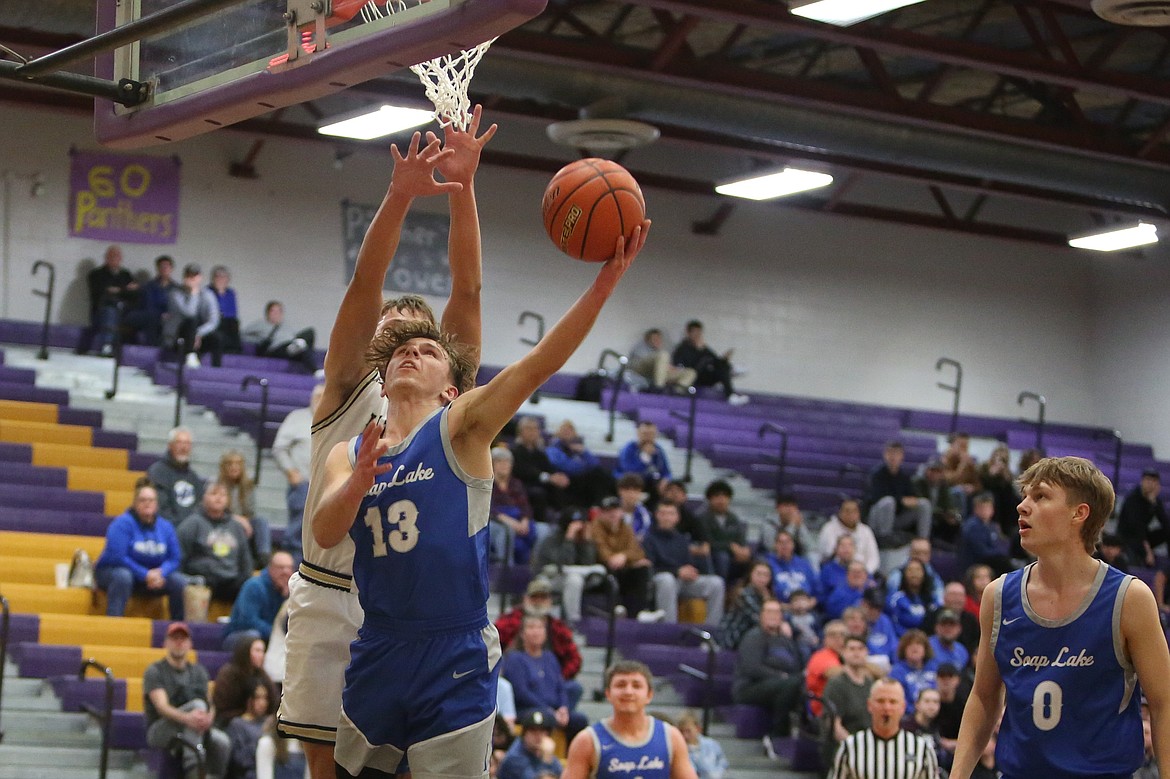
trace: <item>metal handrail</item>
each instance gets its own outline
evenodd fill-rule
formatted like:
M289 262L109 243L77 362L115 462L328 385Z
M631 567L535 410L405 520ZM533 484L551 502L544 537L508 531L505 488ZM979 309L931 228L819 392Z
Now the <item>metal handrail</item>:
M261 387L261 402L259 415L258 430L256 440L256 457L253 481L256 485L260 485L261 465L262 453L264 449L264 443L265 425L267 420L269 389L269 382L267 378L260 377L253 375L247 375L241 382L241 392L245 391L253 382Z
M605 577L607 600L607 607L604 614L607 620L607 631L604 667L607 671L613 662L613 656L616 649L616 621L617 617L616 610L619 593L619 586L615 576L607 572ZM605 700L604 680L605 676L603 672L602 681L602 687L594 691L594 701L599 702ZM590 606L591 612L597 613L596 607Z
M507 575L512 566L512 559L514 551L514 534L511 528L505 525L504 528L505 534L505 538L503 559L501 563L502 569L499 602L499 614L506 613L508 593L507 589L504 585L508 579Z
M534 311L526 310L520 313L518 320L518 325L522 326L530 319L536 320L537 326L537 336L535 340L523 336L519 339L521 343L531 347L535 346L543 339L545 332L545 320L544 316ZM540 391L539 388L532 393L530 400L534 404L539 403L540 397Z
M182 401L184 393L186 352L185 354L186 341L183 337L176 339L176 348L178 352L178 358L176 382L176 396L173 427L179 427L181 423L181 413Z
M94 668L102 672L105 677L105 701L103 710L99 713L86 704L82 707L91 715L98 719L102 727L99 779L106 779L108 767L115 687L113 670L92 658L82 661L78 675L79 680L85 679L86 673L89 668Z
M206 766L204 750L199 749L198 745L194 744L183 738L181 734L176 734L171 740L168 746L172 750L177 748L180 752L189 750L195 755L197 768L197 772L199 779L206 779Z
M3 688L4 668L6 667L7 651L10 633L10 606L8 600L0 594L0 704L2 704L3 696ZM0 743L4 740L4 732L2 726L0 726Z
M624 377L627 370L629 361L627 356L621 354L611 349L604 349L601 353L598 361L597 370L599 374L609 377L609 373L604 367L607 357L616 358L619 367L611 382L611 392L608 407L608 426L605 441L613 442L615 435L615 421L618 397L624 385ZM604 393L600 402L604 404Z
M1115 490L1120 490L1120 470L1123 453L1123 440L1121 434L1117 429L1109 431L1099 431L1094 434L1094 438L1105 438L1110 437L1114 439L1115 443L1115 448L1113 462L1114 467L1113 472L1113 483Z
M949 385L942 382L935 382L939 388L953 393L953 405L949 433L954 434L957 429L961 391L963 376L963 369L961 363L956 360L941 356L936 362L935 368L936 372L949 365L955 368L956 374L954 385Z
M1036 448L1043 453L1043 436L1045 425L1046 397L1031 391L1021 391L1017 398L1017 404L1022 406L1025 400L1033 400L1037 402L1038 406L1038 420L1036 424Z
M48 285L46 290L34 290L33 294L44 297L46 301L41 335L40 348L37 355L37 359L48 360L48 338L52 306L55 287L55 278L56 272L54 264L45 260L38 260L33 264L31 272L34 277L40 268L45 268L48 272Z
M705 685L703 699L702 734L708 735L712 710L714 706L714 694L716 655L718 647L711 632L695 627L690 627L687 632L699 638L701 643L705 645L707 652L707 668L705 672ZM680 664L679 669L685 672L684 664Z
M781 438L778 459L778 471L775 492L777 499L783 493L785 481L788 441L788 431L784 427L772 422L765 422L758 428L758 438L763 439L768 432L777 433Z
M113 360L113 370L111 386L105 393L106 399L113 399L116 395L118 390L119 370L121 365L123 344L122 335L123 320L125 313L125 305L121 300L115 304L116 316L113 334L112 352Z
M692 464L694 448L694 436L697 411L697 389L693 386L685 388L689 398L689 409L687 414L673 410L669 411L671 416L687 422L687 443L685 463L685 473L681 480L685 483L690 483L692 479Z

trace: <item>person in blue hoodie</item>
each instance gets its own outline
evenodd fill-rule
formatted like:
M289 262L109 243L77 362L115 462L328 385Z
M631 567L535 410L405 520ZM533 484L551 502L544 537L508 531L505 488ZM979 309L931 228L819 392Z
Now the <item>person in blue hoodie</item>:
M158 515L158 494L152 483L143 478L136 486L131 507L113 520L107 530L105 546L95 566L95 580L98 587L107 593L107 616L123 616L132 593L168 596L171 621L185 620L183 595L186 579L179 570L181 559L180 547L174 526L165 518Z

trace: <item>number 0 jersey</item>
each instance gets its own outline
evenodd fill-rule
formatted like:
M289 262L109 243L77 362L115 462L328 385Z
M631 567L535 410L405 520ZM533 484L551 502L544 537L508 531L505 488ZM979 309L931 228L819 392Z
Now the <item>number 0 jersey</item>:
M403 636L482 627L486 622L486 602L488 598L488 523L492 481L469 476L457 463L448 432L448 412L445 408L436 410L378 461L392 466L388 472L378 477L364 498L349 534L354 541L354 577L365 618L364 630L391 630ZM353 464L361 436L352 439L348 452Z
M991 646L1006 689L1006 707L996 749L997 764L1007 779L1085 777L1129 777L1142 764L1144 751L1140 707L1141 695L1132 663L1125 650L1120 627L1122 604L1132 578L1102 562L1090 591L1076 612L1061 620L1049 620L1035 614L1028 599L1026 585L1035 564L1007 575L997 582Z

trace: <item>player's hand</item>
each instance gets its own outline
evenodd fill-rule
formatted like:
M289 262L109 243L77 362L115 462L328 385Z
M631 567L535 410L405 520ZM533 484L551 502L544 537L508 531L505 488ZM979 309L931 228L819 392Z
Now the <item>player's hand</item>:
M651 220L644 220L640 226L635 227L628 244L624 236L620 236L616 243L614 256L606 262L598 276L598 281L606 295L610 293L644 247L651 224Z
M377 477L390 471L394 465L391 461L379 466L378 459L389 450L389 444L380 439L385 430L385 423L372 415L362 432L362 439L358 449L353 471L350 479L353 484L362 488L363 495L373 485Z
M482 134L478 134L482 116L482 106L477 104L472 111L471 120L466 130L460 130L452 123L445 124L443 146L444 151L451 150L452 154L439 160L437 166L439 171L448 182L458 182L467 187L471 185L480 161L481 151L496 133L498 126L493 123ZM435 134L428 131L426 135L428 144L436 140Z
M440 182L435 180L434 175L437 166L442 159L452 157L455 152L451 149L443 150L439 140L428 134L433 139L420 148L421 132L415 132L409 142L405 157L393 143L390 148L395 163L390 186L390 194L397 194L408 197L428 196L462 190L463 185L458 182Z

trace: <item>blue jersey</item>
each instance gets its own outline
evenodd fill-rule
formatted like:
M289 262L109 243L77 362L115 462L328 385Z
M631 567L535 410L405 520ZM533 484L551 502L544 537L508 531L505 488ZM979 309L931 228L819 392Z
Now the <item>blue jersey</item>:
M649 735L645 742L635 745L619 740L608 727L605 720L592 724L589 729L597 758L596 779L669 779L671 774L671 744L666 724L650 716L651 727Z
M1143 762L1143 741L1140 700L1134 667L1123 646L1120 625L1122 603L1132 578L1103 563L1086 599L1070 617L1051 621L1035 614L1027 598L1026 583L1034 564L1003 577L996 591L991 646L1006 689L1006 707L996 749L996 761L1007 779L1085 777L1129 777Z
M488 596L488 521L492 480L470 477L456 462L447 427L448 416L446 408L434 412L378 461L394 466L378 478L363 499L350 533L355 545L354 578L365 617L364 630L390 630L401 636L483 627L487 622L486 607ZM361 436L351 440L349 452L353 463Z

